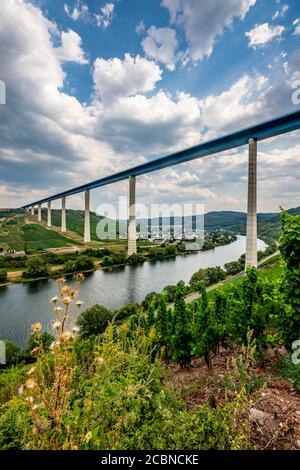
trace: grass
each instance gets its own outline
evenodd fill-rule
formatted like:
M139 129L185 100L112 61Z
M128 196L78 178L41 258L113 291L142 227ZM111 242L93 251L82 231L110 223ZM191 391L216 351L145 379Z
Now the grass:
M74 232L83 237L84 233L84 211L78 210L72 210L70 209L66 211L67 227L68 231ZM99 237L97 235L97 227L99 223L103 220L103 216L98 215L94 212L90 212L90 217L91 239L94 240L99 241ZM61 227L61 210L54 209L52 212L52 223L54 226ZM47 221L47 210L42 208L42 220ZM106 241L110 244L111 239Z

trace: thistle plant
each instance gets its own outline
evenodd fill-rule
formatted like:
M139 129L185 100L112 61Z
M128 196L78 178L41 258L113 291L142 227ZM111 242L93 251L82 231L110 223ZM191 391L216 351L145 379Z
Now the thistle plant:
M31 418L32 428L27 430L27 448L42 449L46 446L49 450L58 448L63 435L68 433L68 413L70 406L74 376L73 345L78 333L78 328L74 326L74 321L83 303L78 299L79 285L84 275L78 274L75 279L75 286L67 286L65 280L61 278L56 281L58 295L51 299L54 316L53 327L55 338L50 347L50 351L45 351L40 339L42 326L39 322L32 325L32 331L36 338L36 346L32 352L38 358L35 364L28 372L28 377L24 385L20 387L19 392L28 406Z

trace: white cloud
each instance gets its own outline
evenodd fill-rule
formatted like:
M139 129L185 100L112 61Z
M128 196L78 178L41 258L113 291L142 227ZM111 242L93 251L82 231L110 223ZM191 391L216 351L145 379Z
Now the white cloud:
M260 75L244 76L222 93L200 100L186 93L178 93L175 97L158 88L163 71L153 61L127 55L123 59L97 60L94 66L95 94L92 104L84 106L76 98L62 91L67 78L53 42L53 34L60 35L57 26L48 20L39 8L21 0L1 0L0 35L1 77L7 84L7 105L0 110L0 205L15 206L91 180L134 165L156 156L196 144L212 135L218 135L285 112L290 101L291 89L289 84L273 85ZM240 209L244 207L246 190L243 180L247 170L246 152L237 151L201 159L139 179L139 200L174 201L206 201L208 209L222 207ZM296 182L299 172L299 146L294 152L291 145L291 152L276 148L272 151L265 151L259 165L260 179L269 174L278 183L265 192L262 199L267 210L281 203L288 207L300 200ZM83 207L82 194L68 202L69 207ZM101 194L101 203L110 191L112 198L120 193L113 185ZM282 194L290 195L287 205ZM97 195L96 189L93 193L93 205ZM294 64L298 63L298 55L293 58ZM268 164L262 163L266 153ZM123 190L128 190L124 181ZM283 135L279 142L285 141Z
M281 36L285 29L284 26L279 25L275 26L269 25L269 23L262 23L264 24L257 25L250 31L245 33L248 38L249 42L248 43L249 47L257 48L257 47L265 45L277 37L277 38L281 37Z
M84 51L82 48L82 40L80 36L75 32L70 29L66 32L62 32L61 37L61 46L56 49L59 59L63 62L71 62L69 61L76 62L82 64L87 64L88 62Z
M292 34L296 35L300 35L300 19L296 19L293 23L293 25L295 26L294 33Z
M113 3L106 3L101 9L101 13L95 16L98 26L105 28L107 28L111 23L113 19L114 12L115 6Z
M84 4L82 4L78 1L72 10L67 4L64 4L64 10L67 15L75 21L80 20L78 19L83 19L87 18L89 11L88 5Z
M283 18L284 17L286 12L288 11L289 7L287 4L283 4L280 10L277 10L273 16L272 15L272 20L274 20L280 17L281 18Z
M162 72L158 65L139 56L133 58L130 54L126 54L123 60L116 58L106 60L101 58L97 58L94 64L93 80L94 79L96 93L100 96L103 102L108 103L121 97L133 95L139 92L143 92L152 91L155 87L156 83L161 80Z
M267 88L268 84L267 78L259 74L255 77L251 77L246 73L227 90L218 95L211 95L201 101L202 114L205 126L210 129L209 134L210 137L241 129L251 123L261 119L264 110L260 99L258 99Z
M177 61L176 52L178 46L178 42L176 36L176 31L173 29L168 27L162 28L158 28L151 26L147 32L147 36L143 39L142 44L144 51L147 56L156 60L166 65L169 70L174 71L176 62Z
M171 23L175 23L182 26L184 30L186 39L189 45L188 52L193 61L197 61L202 59L206 56L210 56L212 52L217 38L223 34L225 28L231 26L235 18L240 18L242 21L249 10L256 2L256 0L221 0L213 0L202 2L198 0L162 0L161 4L169 10Z

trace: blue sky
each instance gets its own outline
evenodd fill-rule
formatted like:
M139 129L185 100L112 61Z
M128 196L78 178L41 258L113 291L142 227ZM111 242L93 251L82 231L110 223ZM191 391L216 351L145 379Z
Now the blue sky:
M109 0L78 1L70 0L1 0L0 33L0 79L6 83L7 93L6 105L0 105L0 207L12 207L100 177L150 159L297 109L300 105L292 102L293 87L300 81L300 9L298 0ZM141 177L138 182L138 193L140 202L171 203L197 202L204 204L206 210L245 210L246 190L247 148L243 148ZM259 211L277 211L279 206L290 207L300 205L299 181L300 133L296 132L259 145ZM115 202L118 196L127 194L126 182L93 191L92 206L94 210L103 202ZM82 208L82 195L69 198L68 207Z

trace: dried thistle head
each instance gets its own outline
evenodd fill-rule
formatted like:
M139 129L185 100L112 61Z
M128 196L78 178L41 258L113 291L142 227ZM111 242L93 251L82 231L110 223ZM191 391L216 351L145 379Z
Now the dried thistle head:
M41 332L42 328L42 324L40 322L36 322L38 323L35 323L31 325L31 329L33 333L38 334Z
M65 279L63 278L58 278L56 281L57 288L58 287L60 287L65 284Z
M80 283L81 282L85 279L84 275L81 273L79 273L75 275L75 278L76 282Z
M77 297L79 292L78 291L77 289L71 289L69 293L70 297L73 299Z
M67 306L71 305L72 301L71 297L69 296L63 296L61 300L62 300L63 304L65 304Z

